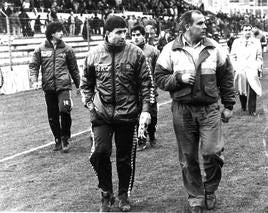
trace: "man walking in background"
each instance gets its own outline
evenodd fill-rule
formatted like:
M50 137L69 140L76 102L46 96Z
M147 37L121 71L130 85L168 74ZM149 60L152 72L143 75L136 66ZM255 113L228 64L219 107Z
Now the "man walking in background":
M259 76L262 71L262 51L261 44L259 39L253 38L252 33L252 26L248 25L244 25L242 28L243 36L237 39L233 42L231 53L231 58L235 73L235 86L238 92L242 111L246 111L248 107L248 114L255 116L256 114L256 109L257 95L261 96L262 92L261 81L260 83Z
M145 56L142 50L133 44L126 42L127 25L123 18L116 16L109 16L105 23L106 37L103 43L90 50L82 77L81 89L84 104L89 110L93 133L93 139L92 152L90 157L90 161L97 175L102 198L100 211L105 212L110 211L111 206L114 202L112 178L112 168L110 159L112 150L112 140L114 135L116 150L116 163L119 182L118 197L120 210L124 212L129 211L131 208L128 195L131 190L133 185L135 168L136 133L136 126L138 123L138 117L140 113L138 137L143 137L144 131L142 127L148 125L150 121L150 93L153 82L147 64Z
M131 29L132 42L142 49L145 55L154 81L154 76L154 72L156 61L159 55L159 50L157 49L153 46L145 43L145 30L143 26L137 25ZM152 147L156 145L156 140L155 136L157 120L157 104L156 97L158 96L156 87L155 82L154 83L153 87L151 90L151 105L150 110L151 118L151 122L148 126L147 131L148 129L149 142ZM140 139L138 145L138 151L143 151L146 147L146 139Z
M30 77L33 83L33 88L38 89L38 77L40 68L41 68L42 80L42 87L44 91L47 106L47 110L50 127L55 139L55 146L54 151L63 150L63 152L68 152L69 148L69 142L71 134L71 125L72 121L71 116L71 112L73 104L72 102L71 95L72 84L71 79L72 78L75 84L76 88L79 88L80 78L76 58L72 48L64 43L62 40L63 32L63 25L58 22L52 22L47 26L46 35L46 41L37 48L35 50L31 61L29 65L30 71Z
M233 85L233 70L228 58L216 41L206 38L206 33L205 16L199 11L195 10L191 10L186 12L181 16L179 25L182 32L178 36L175 40L167 44L163 49L157 61L155 72L156 81L158 86L165 91L169 91L172 99L172 106L173 122L179 150L179 159L181 166L184 186L188 195L189 208L191 212L203 212L204 205L208 209L215 209L216 197L215 193L220 182L222 174L221 169L224 163L221 154L224 146L223 142L221 126L221 120L226 123L231 118L233 106L235 103L235 95ZM202 180L198 156L199 150L200 146L203 159L205 174L206 174L204 183ZM223 111L221 111L218 102L219 96L224 107Z

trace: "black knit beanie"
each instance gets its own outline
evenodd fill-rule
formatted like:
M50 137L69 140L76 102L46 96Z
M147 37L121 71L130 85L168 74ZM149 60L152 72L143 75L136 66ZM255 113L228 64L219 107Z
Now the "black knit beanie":
M113 15L111 16L109 16L106 21L104 25L105 30L109 31L110 32L112 31L116 28L126 28L127 26L125 21L122 17Z

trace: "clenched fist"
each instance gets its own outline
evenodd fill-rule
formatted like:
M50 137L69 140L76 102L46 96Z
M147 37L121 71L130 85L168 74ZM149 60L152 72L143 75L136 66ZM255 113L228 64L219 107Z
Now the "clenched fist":
M195 75L193 74L186 73L182 75L181 78L183 83L193 85L195 82Z

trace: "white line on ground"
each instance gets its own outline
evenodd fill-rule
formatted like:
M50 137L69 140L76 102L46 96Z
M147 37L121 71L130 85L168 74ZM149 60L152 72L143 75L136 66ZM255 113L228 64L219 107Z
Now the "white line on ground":
M49 146L55 143L56 142L52 141L48 143L31 149L24 151L8 157L4 158L0 160L0 163L2 163L15 158L23 155L28 154L35 151ZM78 136L87 132L89 132L89 130L86 130L79 132L71 135L71 138ZM170 99L169 101L168 101L158 104L159 107L172 102L171 101Z

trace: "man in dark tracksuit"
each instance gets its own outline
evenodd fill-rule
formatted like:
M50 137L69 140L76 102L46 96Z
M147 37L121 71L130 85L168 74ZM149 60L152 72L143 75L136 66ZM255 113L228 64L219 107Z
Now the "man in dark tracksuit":
M145 43L145 31L144 27L140 25L135 25L131 30L132 42L142 49L145 54L150 70L153 80L154 81L154 71L156 62L159 55L159 50L153 46ZM152 89L151 92L151 103L150 101L151 107L150 105L151 122L147 128L149 139L150 144L152 147L156 145L156 140L155 136L157 121L157 103L156 98L158 95L156 86L155 81ZM138 149L136 150L140 151L146 148L146 140L140 139L142 140L139 140ZM145 143L142 142L144 141Z
M31 61L29 65L30 71L30 77L33 83L33 88L38 89L38 80L39 70L41 66L42 80L42 87L44 91L47 106L47 110L50 127L55 138L55 146L54 151L63 150L63 152L68 152L69 148L69 141L71 134L71 114L70 114L72 107L71 92L72 86L71 77L75 84L76 88L79 88L80 81L80 77L76 59L73 49L62 41L63 27L61 23L57 22L53 22L47 26L46 35L47 40L35 50Z
M116 16L110 16L105 23L106 36L104 43L97 46L91 49L87 58L85 68L82 77L81 88L83 104L89 109L93 133L93 139L92 152L90 157L90 161L98 177L102 197L101 212L105 212L110 211L110 208L114 201L112 179L112 171L110 158L112 150L112 140L114 135L116 150L116 163L119 181L118 197L119 201L119 207L121 211L130 211L131 207L128 198L128 194L132 188L134 177L136 141L137 143L136 126L140 114L140 126L148 125L150 121L150 115L149 111L150 101L150 91L152 86L152 82L144 53L140 48L133 44L126 42L126 24L123 18ZM139 127L139 135L143 136L142 128Z
M220 46L213 40L205 37L206 26L204 17L200 11L188 11L181 16L180 25L182 32L176 39L165 46L158 59L155 70L155 75L158 86L162 89L170 92L173 101L172 106L173 122L179 150L179 158L181 166L184 186L188 195L189 208L191 212L203 212L204 203L207 209L214 209L216 202L216 198L215 194L221 179L221 169L223 165L223 160L221 156L223 149L223 142L221 126L221 120L226 123L231 118L233 106L235 103L235 95L233 83L233 70L229 59ZM203 183L200 169L198 156L199 144L200 142L206 176ZM224 108L222 112L218 103L219 95Z

